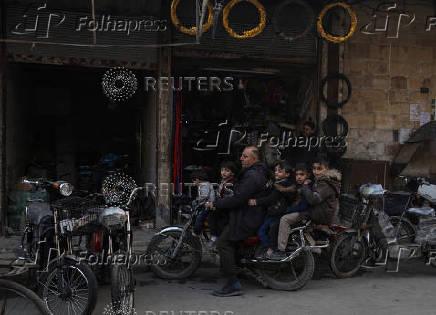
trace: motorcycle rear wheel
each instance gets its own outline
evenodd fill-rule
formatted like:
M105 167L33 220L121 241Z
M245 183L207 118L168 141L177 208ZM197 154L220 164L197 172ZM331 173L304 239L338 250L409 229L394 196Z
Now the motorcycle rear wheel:
M416 231L415 228L412 223L408 220L404 218L397 216L391 216L390 220L396 231L399 229L397 239L398 244L402 244L413 243L416 235Z
M150 268L154 274L160 278L167 279L182 279L190 277L198 268L200 266L202 255L202 246L198 238L187 236L183 239L182 244L177 255L174 259L170 257L181 235L181 231L172 231L164 234L160 234L153 237L147 249L147 257L153 257ZM157 258L157 263L154 259Z

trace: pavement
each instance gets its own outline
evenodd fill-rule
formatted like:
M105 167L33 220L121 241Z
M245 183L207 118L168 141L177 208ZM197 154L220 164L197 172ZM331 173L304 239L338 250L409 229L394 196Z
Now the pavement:
M211 292L224 284L224 279L220 278L218 267L202 267L188 280L171 281L158 279L150 272L143 270L136 270L135 275L136 280L135 305L136 314L141 315L274 315L325 315L329 314L336 315L432 315L436 314L436 269L426 265L420 261L404 263L400 268L400 273L388 273L381 269L366 271L352 278L346 279L336 279L328 272L308 282L304 288L296 292L278 291L264 288L253 281L244 279L242 283L245 294L241 296L224 298L212 296ZM98 301L94 314L104 314L104 308L110 301L110 286L100 286Z
M316 277L308 282L304 288L296 292L278 291L264 288L251 279L242 279L245 295L225 298L214 297L210 293L224 284L225 279L221 277L218 268L211 257L205 257L204 262L191 278L183 280L165 280L157 278L146 266L140 265L135 267L136 290L135 295L135 307L137 315L273 315L295 314L322 315L328 314L339 315L404 315L436 315L436 268L426 265L420 260L403 262L398 273L386 273L384 269L364 270L351 279L336 279L325 265L318 265ZM134 251L138 254L143 253L156 230L150 229L134 230ZM110 302L110 285L99 284L97 307L92 314L111 314L105 311ZM9 257L15 246L19 244L20 237L0 238L0 259Z

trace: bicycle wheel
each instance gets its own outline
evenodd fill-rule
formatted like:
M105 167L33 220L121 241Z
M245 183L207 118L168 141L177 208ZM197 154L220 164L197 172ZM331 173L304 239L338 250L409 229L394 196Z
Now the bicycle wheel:
M43 302L38 296L37 294L22 285L10 280L0 279L0 315L24 315L22 314L31 315L50 315L50 313Z
M69 259L64 259L58 267L55 262L50 265L48 272L45 278L40 281L42 297L48 308L53 314L72 315L80 314L85 315L91 314L95 307L97 298L97 281L95 276L89 266Z

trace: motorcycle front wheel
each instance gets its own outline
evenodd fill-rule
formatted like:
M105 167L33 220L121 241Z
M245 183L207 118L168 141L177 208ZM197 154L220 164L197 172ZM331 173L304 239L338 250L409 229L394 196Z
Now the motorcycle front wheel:
M127 264L118 264L116 263L111 266L111 292L112 304L113 308L117 314L134 314L134 280L132 268L127 266Z
M265 280L270 288L278 290L293 291L303 288L310 279L312 279L315 267L315 262L311 250L302 250L299 255L289 262L265 263L261 270L259 270L262 276Z
M346 278L351 277L356 274L359 270L366 256L366 245L362 242L357 239L357 234L353 233L345 233L337 238L333 245L331 250L330 263L330 268L337 278Z
M94 274L88 265L69 259L61 259L59 266L55 260L50 265L39 283L41 287L41 296L48 308L53 314L72 315L78 315L76 314L87 315L92 314L96 304L97 298L97 281Z
M167 279L182 279L190 277L198 268L201 262L202 254L202 246L200 241L198 238L190 236L185 236L180 247L179 248L176 257L170 258L181 236L181 231L172 231L161 234L155 235L152 239L147 249L147 257L152 258L150 268L154 274L160 278Z

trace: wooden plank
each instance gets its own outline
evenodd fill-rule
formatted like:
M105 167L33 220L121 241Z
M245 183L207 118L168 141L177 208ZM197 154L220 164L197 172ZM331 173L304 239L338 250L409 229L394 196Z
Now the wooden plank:
M156 125L157 143L156 158L157 170L157 198L156 227L162 227L171 223L171 199L172 193L171 188L172 152L171 154L172 129L173 93L169 87L168 90L159 88L157 95ZM157 73L158 77L171 77L172 69L172 47L160 47L158 55L158 69ZM170 41L171 36L168 32L166 37L160 38L163 43ZM169 0L162 3L162 10L169 9Z
M6 85L7 83L7 59L6 44L1 42L0 47L0 124L1 128L0 145L1 150L0 167L0 202L1 224L1 231L4 236L5 234L7 225L6 190L6 115L7 93ZM1 38L5 38L7 30L6 19L6 10L4 1L2 1L1 8L1 14L0 14L2 22L0 26L1 30L0 29Z

